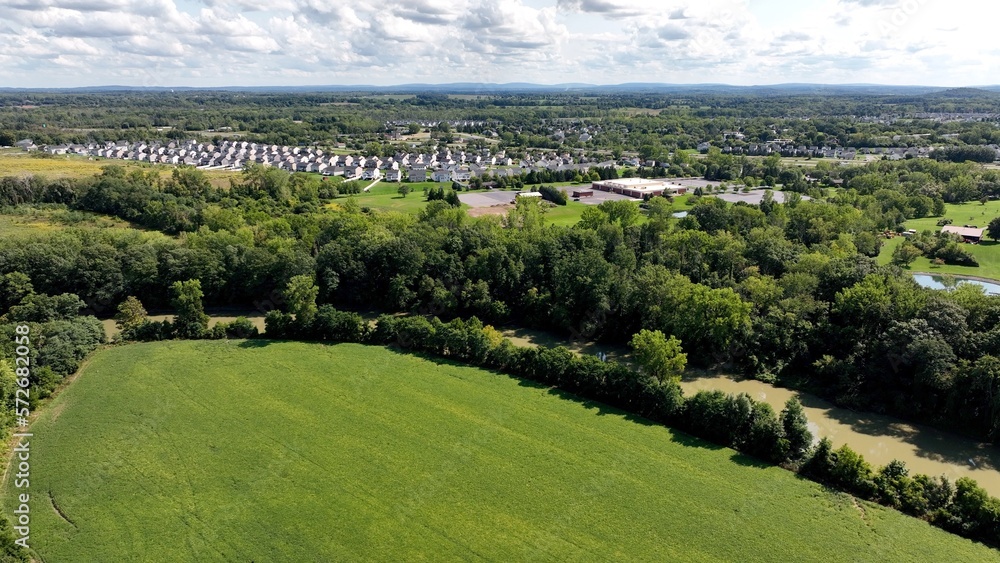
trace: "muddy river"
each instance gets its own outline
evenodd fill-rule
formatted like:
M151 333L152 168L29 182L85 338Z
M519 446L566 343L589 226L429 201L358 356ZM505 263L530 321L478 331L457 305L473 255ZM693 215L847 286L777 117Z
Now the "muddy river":
M1000 496L1000 449L949 433L918 425L904 423L890 417L853 411L835 406L814 396L776 387L756 380L736 380L723 376L686 377L680 384L688 396L702 390L719 390L729 393L746 393L755 399L768 402L778 413L790 397L795 396L802 402L809 421L810 429L816 438L829 437L835 448L846 444L863 455L872 466L881 466L895 459L905 462L911 473L922 473L934 476L944 475L953 481L965 475L974 479L993 496Z
M247 317L256 327L260 333L264 333L264 315L257 311L235 312L226 311L224 312L217 312L207 311L210 317L209 324L209 329L221 322L231 322L237 319L241 315ZM106 319L101 322L109 339L117 336L120 331L116 327L116 322L112 319ZM151 315L147 317L151 321L173 321L175 315Z

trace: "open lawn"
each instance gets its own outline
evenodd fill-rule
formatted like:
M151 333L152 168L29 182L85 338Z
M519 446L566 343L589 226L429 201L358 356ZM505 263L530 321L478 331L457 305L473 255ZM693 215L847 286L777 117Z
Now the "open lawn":
M987 238L979 245L966 244L961 246L975 256L980 265L976 267L947 265L939 266L931 264L931 259L921 256L909 266L910 271L972 276L996 280L1000 280L1000 244ZM959 204L947 204L944 217L953 220L953 225L960 226L968 224L985 228L993 218L1000 216L1000 201L989 201L984 205L978 202ZM936 224L943 217L931 217L906 221L905 226L921 232L928 230L936 232L942 229ZM904 241L903 237L896 237L885 242L878 259L881 264L890 263L893 250Z
M256 341L175 341L116 347L96 353L72 384L41 411L31 430L32 545L44 561L230 561L431 560L860 561L1000 561L1000 553L938 530L919 520L826 489L789 473L597 404L483 370L440 363L376 347ZM9 476L5 509L13 510Z
M398 193L400 183L379 182L369 192L353 195L342 196L333 201L330 205L335 207L341 205L348 198L355 200L360 206L382 211L396 211L404 213L417 213L425 207L426 201L422 189L444 185L432 182L416 183L403 183L411 188L411 192L404 197ZM369 185L371 181L360 181L365 186Z

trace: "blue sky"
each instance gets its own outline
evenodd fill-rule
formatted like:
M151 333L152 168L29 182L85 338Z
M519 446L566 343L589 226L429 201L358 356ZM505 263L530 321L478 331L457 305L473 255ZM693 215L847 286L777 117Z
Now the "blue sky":
M0 0L0 87L51 87L120 84L143 86L183 86L440 83L451 82L583 82L601 84L636 82L767 84L787 82L912 84L958 86L1000 83L1000 51L985 3L967 0L463 0L202 0Z

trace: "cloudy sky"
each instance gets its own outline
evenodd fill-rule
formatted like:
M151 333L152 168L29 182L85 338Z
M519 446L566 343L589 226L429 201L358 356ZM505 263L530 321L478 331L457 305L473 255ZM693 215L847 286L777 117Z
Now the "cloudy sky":
M993 22L996 8L978 0L362 0L338 0L0 0L0 87L50 87L102 85L173 86L376 84L470 82L613 83L634 82L769 84L786 82L914 84L949 86L1000 84L1000 48Z

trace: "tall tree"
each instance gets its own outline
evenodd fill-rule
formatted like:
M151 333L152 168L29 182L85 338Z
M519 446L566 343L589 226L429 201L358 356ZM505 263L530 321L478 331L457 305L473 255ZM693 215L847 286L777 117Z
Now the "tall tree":
M788 447L788 459L793 462L799 462L807 456L812 443L813 437L808 428L808 421L801 404L796 397L792 397L786 403L780 417Z
M291 277L283 294L287 304L288 312L295 316L296 321L303 326L309 326L315 318L317 310L316 300L319 290L315 283L313 276L308 274Z
M630 344L637 360L647 374L662 382L671 377L679 377L686 365L687 355L681 351L681 342L673 336L667 337L659 330L649 330L643 329L632 337Z
M175 334L183 338L199 338L208 330L209 316L205 314L202 301L203 295L200 280L196 279L174 282L171 287L173 295L171 303L176 312L174 323Z
M138 298L130 296L119 305L115 316L116 326L120 331L125 331L133 328L144 322L147 318L147 312Z
M892 263L897 266L904 267L908 266L922 254L920 250L915 245L908 241L905 241L894 249L892 256Z
M996 217L989 222L987 229L987 235L995 241L1000 240L1000 217Z

